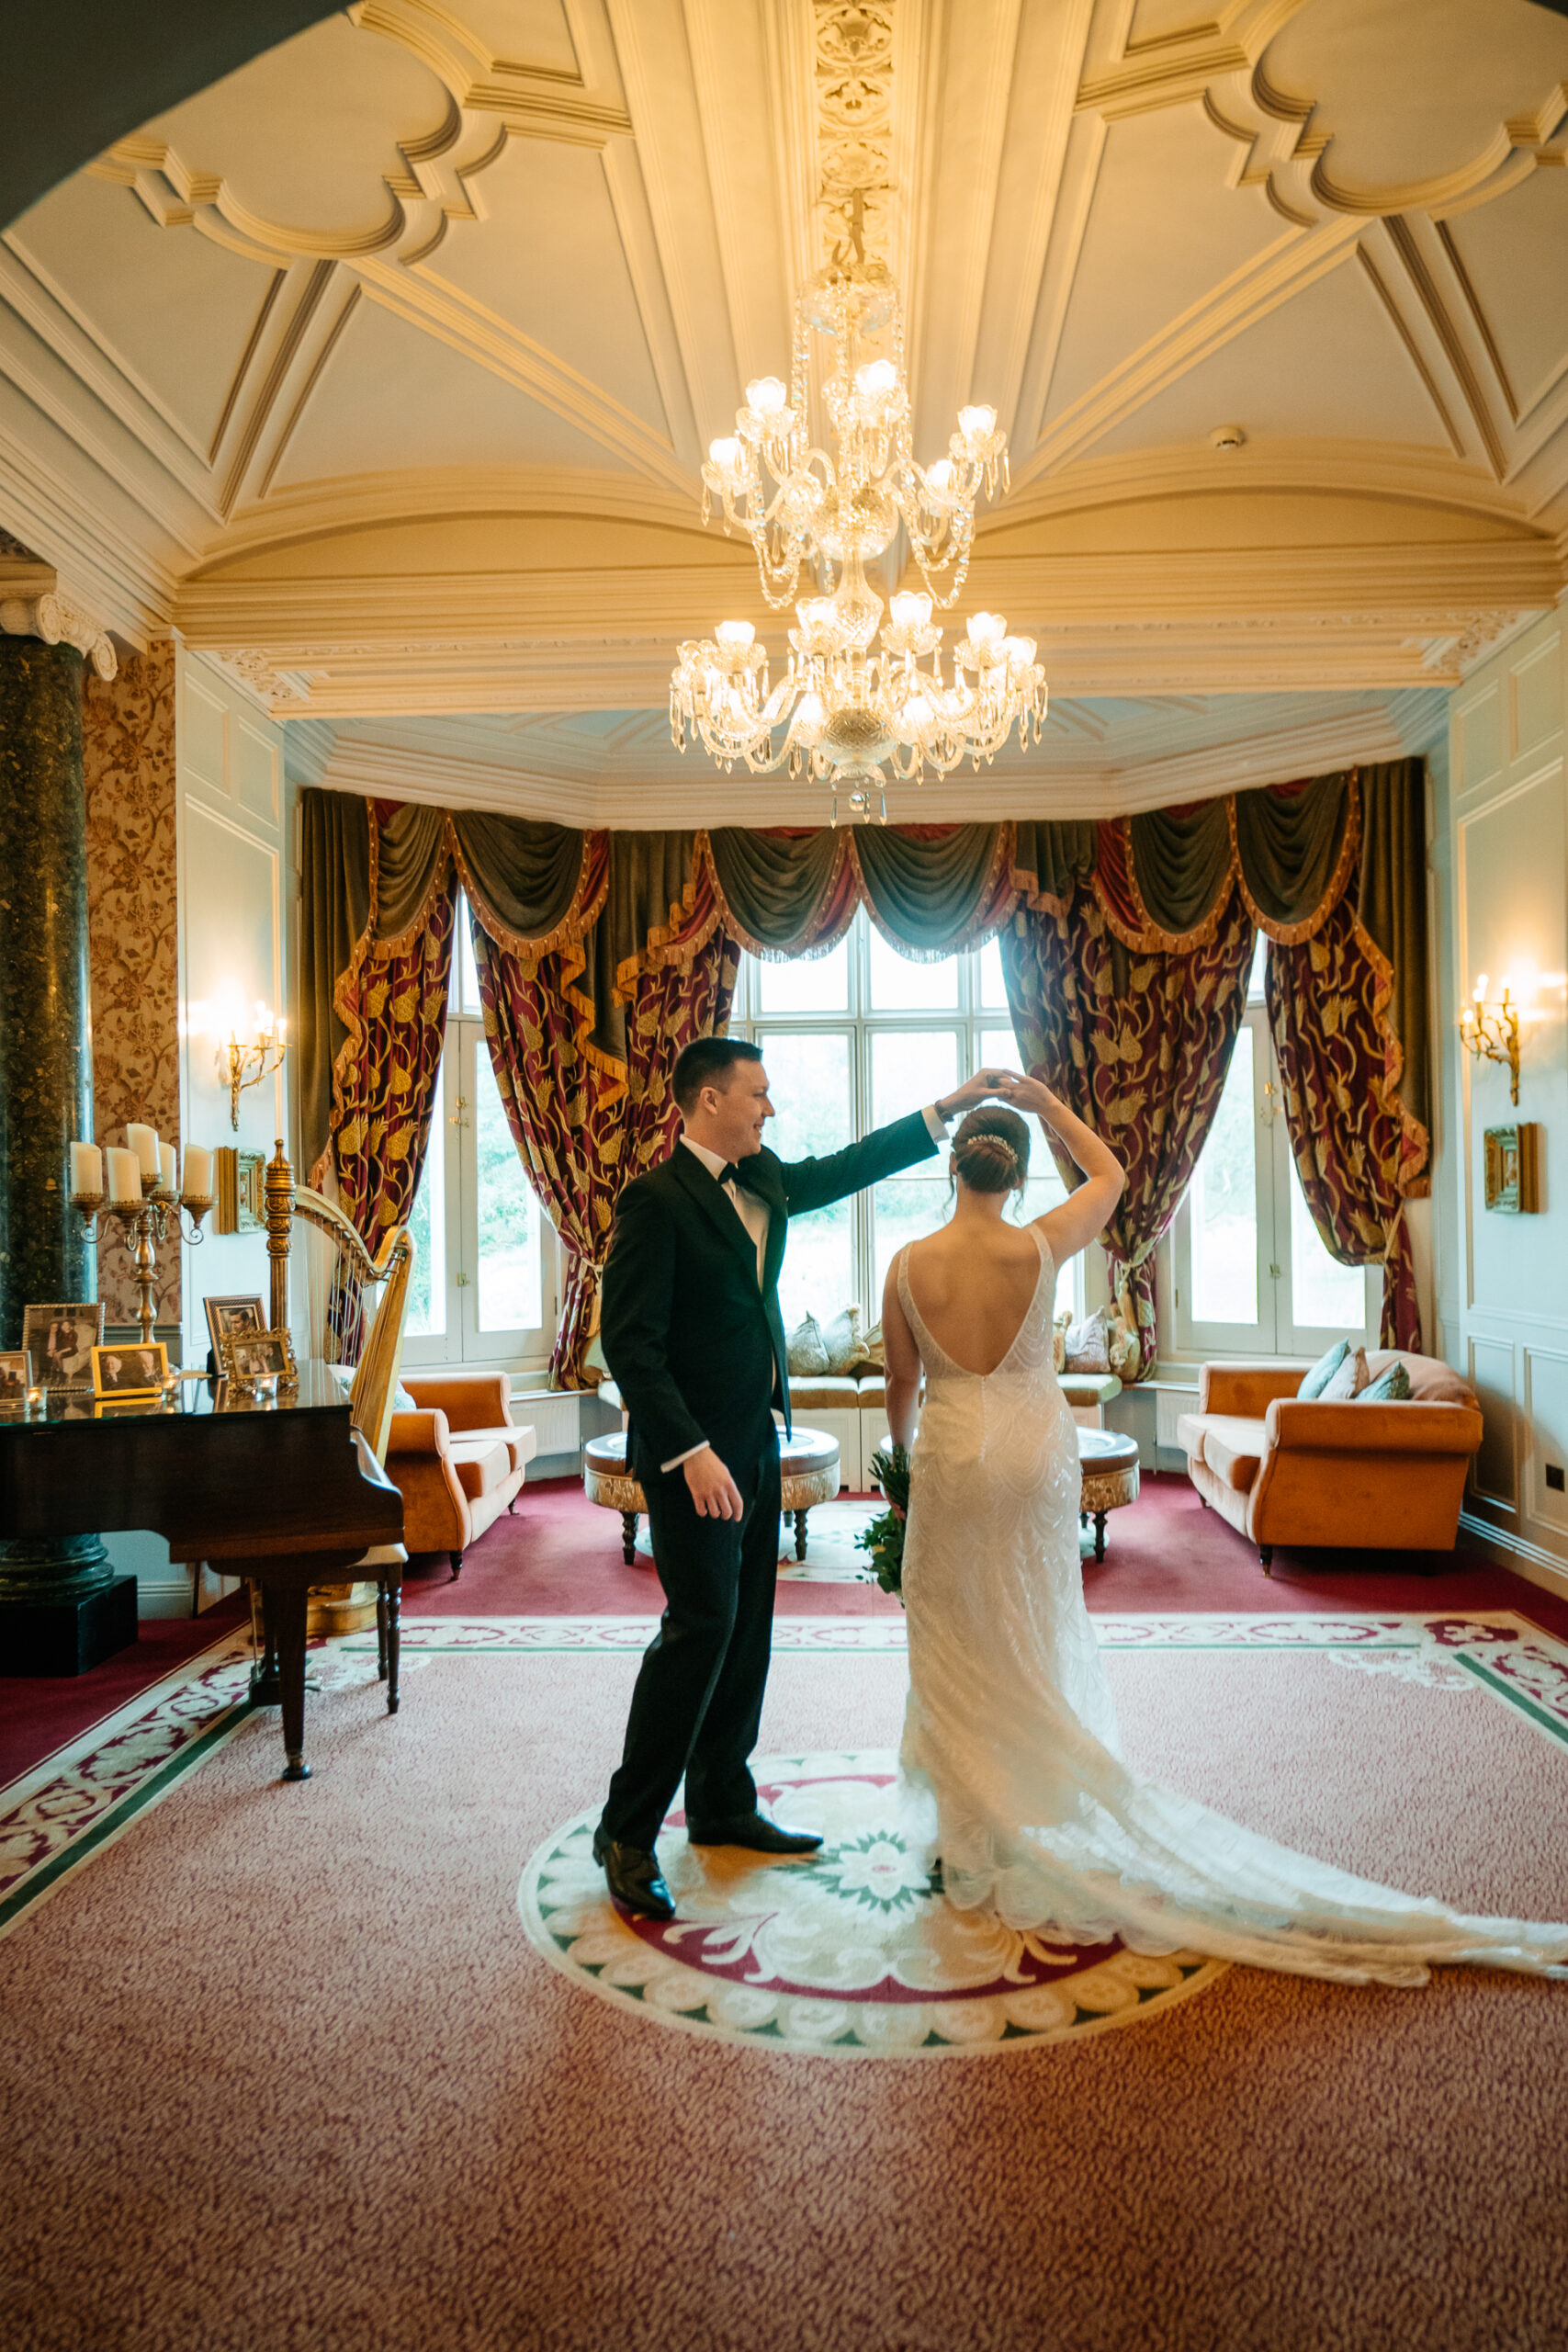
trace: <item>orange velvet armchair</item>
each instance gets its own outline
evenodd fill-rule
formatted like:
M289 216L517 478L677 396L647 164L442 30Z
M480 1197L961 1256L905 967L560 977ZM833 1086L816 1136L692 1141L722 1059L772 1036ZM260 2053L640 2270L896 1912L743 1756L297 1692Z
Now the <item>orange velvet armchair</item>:
M386 1462L387 1474L403 1495L404 1543L409 1553L447 1552L454 1579L459 1574L465 1553L504 1510L510 1512L524 1484L526 1463L536 1454L535 1430L512 1422L509 1378L504 1373L404 1373L402 1384L420 1409L393 1413Z
M1274 1544L1404 1550L1452 1549L1469 1464L1482 1442L1483 1420L1475 1395L1447 1363L1411 1352L1376 1351L1367 1357L1372 1377L1400 1361L1412 1380L1410 1399L1381 1403L1300 1400L1295 1394L1307 1367L1267 1362L1211 1363L1201 1367L1198 1412L1180 1417L1177 1433L1199 1497L1258 1545L1261 1566L1269 1572Z

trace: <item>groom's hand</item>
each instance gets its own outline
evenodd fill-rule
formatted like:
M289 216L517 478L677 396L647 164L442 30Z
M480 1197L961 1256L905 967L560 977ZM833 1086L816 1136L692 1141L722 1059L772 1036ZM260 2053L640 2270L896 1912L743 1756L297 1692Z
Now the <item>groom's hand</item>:
M987 1068L980 1071L933 1106L945 1122L965 1113L986 1101L998 1097L1009 1099L1009 1091L1021 1074L998 1068Z
M732 1476L711 1445L688 1458L682 1466L697 1515L739 1521L745 1513L741 1495Z

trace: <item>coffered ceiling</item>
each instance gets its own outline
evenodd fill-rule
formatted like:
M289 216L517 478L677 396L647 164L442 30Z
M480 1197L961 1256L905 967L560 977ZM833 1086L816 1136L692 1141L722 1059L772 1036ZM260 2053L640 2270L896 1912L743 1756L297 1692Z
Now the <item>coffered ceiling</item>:
M231 662L297 734L303 768L334 781L456 775L497 805L737 807L814 815L814 796L725 780L669 751L660 722L674 642L735 613L772 630L747 548L700 525L698 464L754 373L784 371L794 296L840 230L833 201L855 185L906 291L918 452L936 455L963 401L992 401L1010 438L1010 487L983 515L969 593L1039 639L1056 703L1042 752L998 769L1006 797L1132 804L1160 778L1216 789L1243 742L1290 768L1405 746L1432 728L1440 693L1498 633L1556 599L1568 570L1568 26L1526 0L359 0L120 142L26 214L0 242L0 525L58 568L62 586L132 644L169 628ZM920 811L964 805L957 780Z

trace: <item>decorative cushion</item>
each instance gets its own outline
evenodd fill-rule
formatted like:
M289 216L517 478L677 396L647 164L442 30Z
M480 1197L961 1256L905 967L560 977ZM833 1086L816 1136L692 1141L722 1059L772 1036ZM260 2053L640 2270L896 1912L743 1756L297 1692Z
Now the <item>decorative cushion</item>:
M1064 1368L1070 1373L1111 1373L1109 1314L1102 1306L1082 1321L1070 1326L1066 1335Z
M1071 1309L1063 1309L1055 1318L1053 1340L1053 1352L1054 1368L1059 1375L1066 1368L1066 1335L1072 1320Z
M1107 1338L1110 1370L1124 1384L1137 1380L1141 1353L1139 1334L1116 1313L1109 1317Z
M869 1372L882 1373L885 1369L885 1354L882 1327L879 1320L860 1340L858 1351L849 1367L851 1373L857 1375Z
M827 1371L835 1375L849 1374L863 1351L863 1342L860 1329L860 1308L849 1306L821 1328L821 1340L827 1355Z
M1349 1340L1340 1340L1333 1344L1304 1375L1296 1393L1298 1400L1312 1400L1322 1396L1328 1383L1339 1370L1350 1349Z
M1369 1351L1368 1357L1369 1373L1374 1382L1394 1363L1402 1364L1410 1382L1410 1397L1416 1402L1454 1402L1476 1408L1479 1401L1471 1385L1446 1361L1411 1351Z
M403 1384L400 1375L393 1394L392 1408L393 1412L415 1412L422 1409L417 1401ZM346 1396L351 1391L357 1367L350 1365L333 1364L329 1369L333 1378Z
M1358 1347L1347 1351L1331 1376L1318 1393L1319 1401L1348 1401L1358 1396L1367 1385L1370 1378L1365 1350Z
M1368 1385L1359 1391L1356 1401L1375 1402L1405 1401L1412 1397L1412 1385L1409 1374L1403 1363L1396 1361L1375 1377L1369 1380Z
M826 1374L829 1369L829 1359L820 1327L814 1316L807 1314L795 1330L787 1335L786 1346L788 1368L791 1374L807 1375Z

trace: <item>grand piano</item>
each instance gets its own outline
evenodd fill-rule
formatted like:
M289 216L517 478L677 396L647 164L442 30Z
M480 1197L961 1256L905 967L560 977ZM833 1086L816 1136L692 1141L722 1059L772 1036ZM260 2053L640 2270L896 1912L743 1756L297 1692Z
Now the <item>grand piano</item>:
M310 1777L303 1752L307 1598L310 1586L340 1577L373 1547L401 1543L402 1499L350 1420L349 1402L325 1365L309 1360L299 1365L299 1388L265 1404L232 1395L224 1385L186 1379L167 1402L96 1405L90 1399L51 1399L47 1419L0 1417L0 1537L32 1539L148 1528L165 1537L175 1558L206 1559L228 1574L254 1579L262 1589L270 1663L275 1649L288 1781ZM400 1569L378 1569L387 1584L385 1658L389 1713L397 1712ZM257 1695L271 1695L265 1676Z

